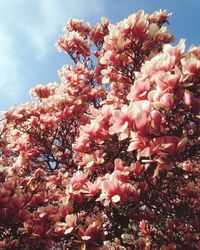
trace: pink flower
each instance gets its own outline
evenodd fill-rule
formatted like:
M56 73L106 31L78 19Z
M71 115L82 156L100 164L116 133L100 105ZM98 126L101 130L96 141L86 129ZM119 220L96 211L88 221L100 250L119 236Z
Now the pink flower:
M92 27L90 35L91 40L94 42L98 49L101 48L101 47L104 42L104 37L109 34L108 30L109 20L106 18L102 18L102 23L100 24L96 24L96 25Z
M182 69L183 73L184 74L188 77L191 76L195 76L199 77L200 75L200 60L196 59L198 58L192 57L191 58L185 59L185 58L181 60L182 65Z
M156 11L151 14L148 16L148 20L151 22L154 22L160 24L164 23L168 18L170 15L171 17L171 13L170 13L165 10L159 10L161 11Z
M124 26L123 33L126 35L128 35L128 33L133 40L139 39L143 39L147 37L146 32L148 28L148 22L147 15L143 12L145 11L141 10L136 13L132 15L129 16L124 22Z
M132 170L135 176L139 176L143 169L143 166L138 162L140 161L137 161L133 164L132 164L131 168L132 166Z
M115 170L124 171L125 169L125 167L121 159L120 158L116 158L118 159L115 159L114 163L115 167Z
M148 113L150 112L151 106L150 102L146 101L134 101L136 102L131 102L129 106L124 105L121 110L118 110L114 111L112 120L113 125L110 129L110 133L112 134L117 133L122 133L120 140L127 138L129 135L129 131L132 126L134 130L135 131L139 131L143 132L147 128L149 120L148 117Z
M186 40L184 39L180 39L179 45L178 43L174 48L171 44L165 44L163 48L163 52L166 53L171 54L169 55L175 59L173 60L176 60L178 62L183 54L183 53L185 49L185 42Z
M180 70L177 69L177 70L176 74L172 74L169 72L159 71L156 73L154 75L151 79L152 82L156 83L155 87L158 91L163 92L170 92L179 84L181 76L181 74Z
M192 45L189 49L188 53L191 57L194 56L198 59L200 60L200 47Z
M67 230L66 228L64 234L68 234L69 233L75 228L77 221L77 216L73 214L68 214L65 218L66 226L67 224Z
M100 187L102 192L100 196L97 200L97 201L101 201L104 205L104 206L108 206L111 203L115 204L116 203L121 202L125 202L130 198L129 195L131 192L131 188L128 184L122 183L117 179L113 178L112 179L112 175L111 178L103 180Z
M160 112L156 110L152 110L150 116L151 114L151 120L152 118L151 123L151 125L155 131L159 131L160 130L160 126L162 121L162 116Z
M134 84L131 88L131 90L129 94L127 95L127 99L132 101L141 100L145 100L150 89L150 81L147 79L145 79L138 77L134 83Z
M150 142L149 138L144 137L139 135L139 133L132 132L130 136L130 142L129 146L127 150L128 152L131 151L135 150L144 149L146 146Z
M151 157L154 153L155 155L155 156L153 160L151 158L148 160L143 160L143 162L156 162L156 161L162 164L163 167L164 169L166 164L170 165L168 163L164 164L163 164L166 160L167 163L167 156L170 155L175 155L178 153L182 152L186 146L188 141L186 137L181 138L174 136L160 136L160 137L150 140L148 146L138 149L138 154L137 156L139 160L142 157Z
M85 57L90 56L91 52L90 51L90 45L88 41L79 33L78 32L73 30L74 31L70 31L64 35L65 36L60 37L55 46L59 49L57 50L63 50L73 56L73 53L76 53L78 57L79 56L82 55Z
M127 106L123 106L122 110L123 111L119 110L114 111L113 116L111 122L112 120L113 125L110 129L110 132L111 134L123 132L126 130L129 124L130 122L131 124L131 119L128 119L132 116L131 112L128 112L128 108Z
M143 236L145 236L149 235L149 230L148 225L146 221L142 220L143 221L140 221L139 225L140 231Z
M55 83L50 83L46 86L40 85L38 85L34 88L30 90L30 95L41 100L42 99L48 98L50 96L54 94L55 94L55 92L58 86L57 83L53 82Z
M95 196L101 192L101 190L99 186L99 183L97 182L93 183L89 181L88 181L84 187L84 188L83 192L87 194L87 195L92 197Z
M105 155L103 150L97 150L94 152L89 153L91 154L84 154L83 153L82 158L79 164L82 166L84 166L85 170L88 170L93 171L93 167L99 165L103 164L104 162L104 155Z
M77 220L77 216L73 214L67 214L65 218L65 222L56 222L54 228L55 232L58 234L65 234L63 235L69 234L73 231L76 226Z
M71 180L71 183L73 190L77 190L83 187L83 185L85 185L87 181L87 175L80 171L78 171L75 173L74 174Z
M79 33L83 36L86 36L87 37L90 31L90 29L91 29L89 24L88 23L84 23L82 20L74 19L70 19L68 23L66 25L63 30L66 31L75 31Z
M174 107L174 98L173 94L171 94L167 93L163 95L160 100L161 100L161 102L163 105L163 107L169 110L173 109Z
M86 219L86 225L84 226L80 225L78 229L78 237L82 240L87 242L88 241L95 241L97 239L101 238L102 230L102 222L100 218L98 216L94 217L89 217L89 215Z
M183 97L184 103L186 107L191 107L193 100L193 93L188 90L185 90L184 92L184 96Z

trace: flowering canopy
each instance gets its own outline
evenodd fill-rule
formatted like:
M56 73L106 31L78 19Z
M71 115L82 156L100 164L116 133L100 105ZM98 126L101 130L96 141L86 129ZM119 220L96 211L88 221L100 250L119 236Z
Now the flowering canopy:
M166 11L161 11L150 14L139 11L113 26L107 19L103 18L101 23L92 26L79 20L71 19L64 28L64 35L56 42L56 47L71 57L74 65L64 65L59 71L60 83L50 83L45 86L39 85L30 91L33 101L15 107L4 113L1 123L0 154L0 248L5 249L144 249L200 249L199 201L200 107L200 47L193 46L185 53L185 43L183 39L175 46L170 45L174 38L165 25L170 14Z

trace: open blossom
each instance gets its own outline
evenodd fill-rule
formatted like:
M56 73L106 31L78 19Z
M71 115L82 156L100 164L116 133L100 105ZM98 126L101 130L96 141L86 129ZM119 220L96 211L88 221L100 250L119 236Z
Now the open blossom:
M104 163L104 152L102 150L98 150L93 153L91 154L84 154L82 158L82 162L81 165L83 165L85 169L89 169L92 170L92 167L95 166L99 165L103 163Z
M80 171L76 172L73 176L71 180L71 184L74 191L75 190L79 189L86 183L87 179L87 175Z
M93 196L91 197L95 196L101 192L99 185L99 183L97 182L93 183L89 181L88 181L84 187L83 193L84 192L89 196Z
M185 147L187 143L187 138L179 138L175 136L161 136L161 137L153 139L154 140L150 141L150 146L146 147L142 150L139 152L140 157L143 156L148 157L155 153L159 156L160 155L173 155L178 153L182 151Z
M126 35L130 34L131 38L134 39L145 38L146 36L146 32L148 28L149 23L148 22L147 16L143 10L141 10L136 13L129 16L129 17L119 24L122 27L123 31Z
M141 149L146 147L150 141L150 139L142 136L140 136L138 132L131 132L130 137L130 143L128 149L127 147L127 151L131 151Z
M95 241L97 239L102 237L102 220L98 215L95 217L87 217L86 220L86 225L84 226L80 226L78 230L78 234L79 238L83 241Z
M143 99L145 100L147 95L150 90L150 81L147 79L142 79L139 77L138 77L135 82L133 86L132 85L130 93L127 96L128 99L132 101L142 100Z
M195 75L200 75L200 60L194 57L192 57L190 58L182 59L181 64L182 62L183 69L183 73L188 77Z
M117 133L121 133L121 139L124 139L128 137L130 129L134 128L134 131L143 131L147 128L148 124L148 114L151 108L150 102L146 101L139 101L137 102L133 102L128 106L124 105L121 110L118 110L114 111L112 121L113 125L110 129L110 134Z
M170 13L166 10L158 10L160 11L156 11L154 12L148 16L148 20L151 22L155 22L159 24L160 25L165 22L166 22L168 18L171 14L172 13Z
M58 233L66 235L72 232L74 229L76 225L77 221L77 216L73 214L67 214L65 218L65 222L56 222L55 227L55 233L60 234Z
M163 48L163 52L166 53L171 54L169 55L174 58L172 59L176 62L178 62L181 58L183 55L184 50L185 52L185 44L186 40L184 39L180 39L180 42L174 47L170 44L165 44Z
M101 190L101 194L97 201L101 201L104 205L104 206L108 206L111 203L115 204L119 202L125 202L129 200L132 195L133 197L136 193L135 188L128 184L129 183L124 183L119 180L115 174L114 174L109 177L109 176L105 179L101 181L101 185L100 186Z

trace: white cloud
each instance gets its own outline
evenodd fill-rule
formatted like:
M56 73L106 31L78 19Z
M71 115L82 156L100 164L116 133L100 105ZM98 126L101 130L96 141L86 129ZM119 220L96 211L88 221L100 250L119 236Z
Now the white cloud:
M14 48L15 48L13 40L11 35L0 27L0 91L3 96L3 92L7 97L8 98L13 99L17 99L21 94L21 87L20 82L22 81L22 77L20 76L20 72L19 68L20 66L20 62L15 55Z
M103 3L100 1L92 1L84 0L86 1L74 0L67 1L63 0L38 0L34 2L34 3L37 8L37 13L34 14L35 16L34 22L27 24L22 23L21 25L27 36L30 43L33 47L36 53L36 58L41 59L45 57L53 46L57 39L59 34L61 34L63 28L68 19L75 17L82 17L82 18L93 15L97 14L103 7ZM90 11L92 8L92 12Z
M36 52L36 58L40 59L46 56L58 37L58 36L62 31L62 29L69 18L76 17L81 17L83 18L89 16L94 15L101 11L103 7L103 3L100 1L92 1L84 0L86 1L74 0L67 0L69 1L63 0L38 0L34 2L38 10L33 23L26 24L22 24L24 30L28 37L29 41L35 50Z
M48 52L49 48L48 43L51 39L56 33L63 14L63 11L59 3L59 1L48 1L44 0L39 2L38 3L38 9L39 7L38 15L34 23L27 25L24 26L25 31L27 34L29 41L35 50L36 54L36 58L40 59L41 58L45 56Z

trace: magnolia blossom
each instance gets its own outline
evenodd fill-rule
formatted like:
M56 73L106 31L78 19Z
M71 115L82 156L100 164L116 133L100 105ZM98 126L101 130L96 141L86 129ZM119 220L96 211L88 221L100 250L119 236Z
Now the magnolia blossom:
M73 176L71 180L71 184L73 189L75 190L81 187L86 183L87 179L87 175L83 173L80 171L78 172L76 172Z

